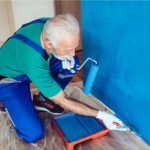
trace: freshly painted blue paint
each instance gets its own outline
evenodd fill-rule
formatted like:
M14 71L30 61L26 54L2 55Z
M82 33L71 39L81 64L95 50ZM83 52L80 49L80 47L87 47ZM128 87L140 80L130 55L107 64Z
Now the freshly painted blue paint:
M96 78L95 83L92 90L92 94L101 100L109 107L116 112L116 114L135 130L139 134L150 144L150 2L135 1L103 1L81 1L82 12L82 29L83 51L83 57L84 61L88 56L98 61L100 66L98 74ZM90 62L84 68L84 82L86 79L87 75L90 68Z
M73 113L66 113L68 114L61 115L55 118L55 121L57 125L62 132L65 138L68 142L74 142L78 140L93 134L101 131L104 130L103 126L93 117L89 117L80 115Z

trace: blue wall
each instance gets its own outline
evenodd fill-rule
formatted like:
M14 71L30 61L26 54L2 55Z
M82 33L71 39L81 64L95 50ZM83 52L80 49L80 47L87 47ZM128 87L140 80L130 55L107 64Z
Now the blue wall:
M133 128L138 133L150 144L150 2L128 2L130 1L122 2L113 2L105 1L107 2L97 1L82 1L82 24L83 56L84 61L87 57L91 57L99 61L100 67L92 92L95 96L101 100L109 107L117 113L117 115ZM86 76L90 67L90 63L84 67L84 81L86 80Z

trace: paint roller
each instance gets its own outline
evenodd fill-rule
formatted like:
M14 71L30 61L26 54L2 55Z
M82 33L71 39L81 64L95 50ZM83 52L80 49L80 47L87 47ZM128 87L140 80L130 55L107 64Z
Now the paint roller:
M84 88L84 92L85 94L89 94L90 93L94 83L96 77L99 69L99 65L97 61L96 61L91 58L87 58L84 62L78 69L79 71L89 60L92 61L92 64L87 77Z

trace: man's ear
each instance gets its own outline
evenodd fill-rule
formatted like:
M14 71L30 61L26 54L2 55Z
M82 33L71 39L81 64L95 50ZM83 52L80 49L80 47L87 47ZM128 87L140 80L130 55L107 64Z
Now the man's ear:
M45 44L46 48L50 49L52 44L51 43L49 40L45 40Z

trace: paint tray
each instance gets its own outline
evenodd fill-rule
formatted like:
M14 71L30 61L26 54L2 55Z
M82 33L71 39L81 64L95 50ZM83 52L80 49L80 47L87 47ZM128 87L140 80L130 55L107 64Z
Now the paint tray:
M58 133L60 135L64 142L67 150L73 150L73 149L75 145L90 139L94 139L103 136L109 132L109 129L108 129L100 122L95 118L93 117L89 117L81 115L78 115L74 113L67 113L53 118L51 122L53 126L54 126Z

